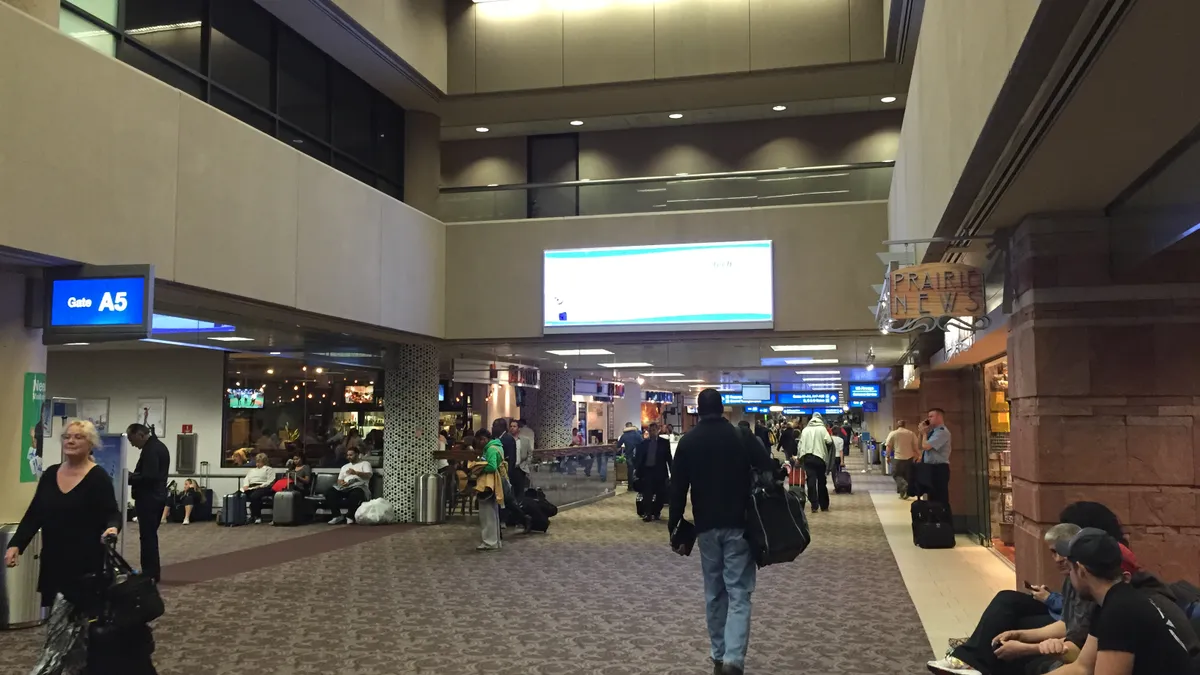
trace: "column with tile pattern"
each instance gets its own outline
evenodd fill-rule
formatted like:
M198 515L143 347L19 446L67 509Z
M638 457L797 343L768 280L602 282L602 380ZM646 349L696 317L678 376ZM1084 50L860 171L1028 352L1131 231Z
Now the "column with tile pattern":
M432 453L438 449L437 435L439 419L439 405L437 401L439 356L438 346L430 344L397 344L388 347L385 371L384 405L385 421L383 462L384 472L384 496L393 505L399 522L410 522L414 515L413 491L418 476L436 471Z
M540 387L537 397L537 414L531 423L534 427L537 448L562 448L570 445L572 424L576 415L576 405L572 398L575 378L567 371L545 370L540 373L539 383Z

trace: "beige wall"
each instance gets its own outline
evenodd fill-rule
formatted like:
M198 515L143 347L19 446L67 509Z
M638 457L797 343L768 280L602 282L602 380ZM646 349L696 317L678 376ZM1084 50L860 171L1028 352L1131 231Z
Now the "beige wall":
M439 336L443 333L444 228L440 222L302 154L221 112L0 4L0 86L5 102L0 108L0 202L4 209L0 239L7 246L92 264L153 263L160 278L255 300L424 335Z
M884 56L882 0L611 0L505 0L475 4L467 0L449 0L447 7L449 94L466 94L576 86L801 67L878 60Z
M498 257L487 265L448 266L446 277L446 337L451 339L536 337L541 335L542 251L549 249L690 242L768 239L774 240L775 329L779 331L846 330L873 329L874 320L865 308L877 301L871 288L880 275L876 254L887 233L885 202L844 203L840 204L636 215L455 224L446 226L446 243L448 251L495 252ZM679 279L685 291L703 291L696 280Z
M382 44L390 49L443 92L447 92L447 33L444 0L332 0L335 4L376 37Z
M939 222L1032 21L1041 0L973 0L969 2L926 2L906 107L889 203L889 230L891 239L913 239L931 236ZM917 247L918 258L924 255L925 245Z
M644 128L579 134L579 177L593 179L781 168L890 160L895 159L899 142L902 111L887 111L702 125ZM449 187L521 183L526 181L526 137L513 137L442 142L442 186Z

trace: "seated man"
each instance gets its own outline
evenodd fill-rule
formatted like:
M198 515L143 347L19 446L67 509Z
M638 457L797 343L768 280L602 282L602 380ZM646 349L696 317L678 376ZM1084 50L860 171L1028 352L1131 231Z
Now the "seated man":
M264 501L273 498L272 484L275 478L275 471L269 464L269 457L264 453L258 453L255 457L255 468L250 469L245 478L241 489L245 495L250 508L251 516L254 523L262 524L262 511Z
M1124 581L1126 574L1122 568L1122 551L1116 539L1099 529L1086 528L1070 539L1055 546L1058 555L1068 560L1070 581L1082 597L1097 604L1086 641L1078 660L1057 671L1063 675L1189 675L1195 672L1194 663L1200 652L1195 635L1179 608L1170 602L1156 601Z
M373 471L368 461L361 459L356 448L349 446L346 450L347 463L341 468L336 483L324 492L325 503L331 510L332 517L328 524L335 525L345 522L354 525L354 516L359 506L370 497L369 484ZM347 509L347 515L342 517L342 508Z
M1052 618L1046 605L1027 594L1016 591L1001 591L992 601L982 615L972 636L950 652L946 658L928 663L929 671L946 675L1023 675L1046 672L1062 661L1061 653L1046 654L1040 648L1041 642L1052 640L1070 647L1068 660L1077 654L1086 637L1087 620L1093 608L1092 604L1079 598L1068 578L1063 585L1064 606L1062 619L1057 621ZM1067 560L1055 552L1057 543L1068 541L1082 529L1076 524L1062 523L1049 529L1044 537L1060 571L1066 576L1070 570Z

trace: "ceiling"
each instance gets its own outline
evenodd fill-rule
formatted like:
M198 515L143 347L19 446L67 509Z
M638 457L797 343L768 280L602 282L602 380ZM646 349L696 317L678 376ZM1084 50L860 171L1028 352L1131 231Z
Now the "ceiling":
M612 115L584 116L549 119L534 119L495 123L487 122L457 126L442 126L441 140L461 140L488 137L521 136L577 132L588 132L650 127L707 124L766 119L772 119L870 111L903 109L906 98L905 94L898 94L892 102L884 103L881 96L862 96L808 100L781 100L766 104L730 106L715 108L680 109ZM682 118L674 120L667 116L672 113L683 114ZM786 105L786 111L775 111L773 107ZM582 120L583 125L573 126L569 123ZM477 128L488 128L486 133L477 132Z

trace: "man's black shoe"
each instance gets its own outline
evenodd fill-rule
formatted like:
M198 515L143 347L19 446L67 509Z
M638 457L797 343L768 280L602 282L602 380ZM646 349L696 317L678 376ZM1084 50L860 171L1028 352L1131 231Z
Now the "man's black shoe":
M722 675L744 675L744 671L743 668L729 664L722 664Z
M649 515L646 515L642 517L642 521L647 523L652 521L653 517Z
M721 661L713 660L713 675L723 675L723 665Z

